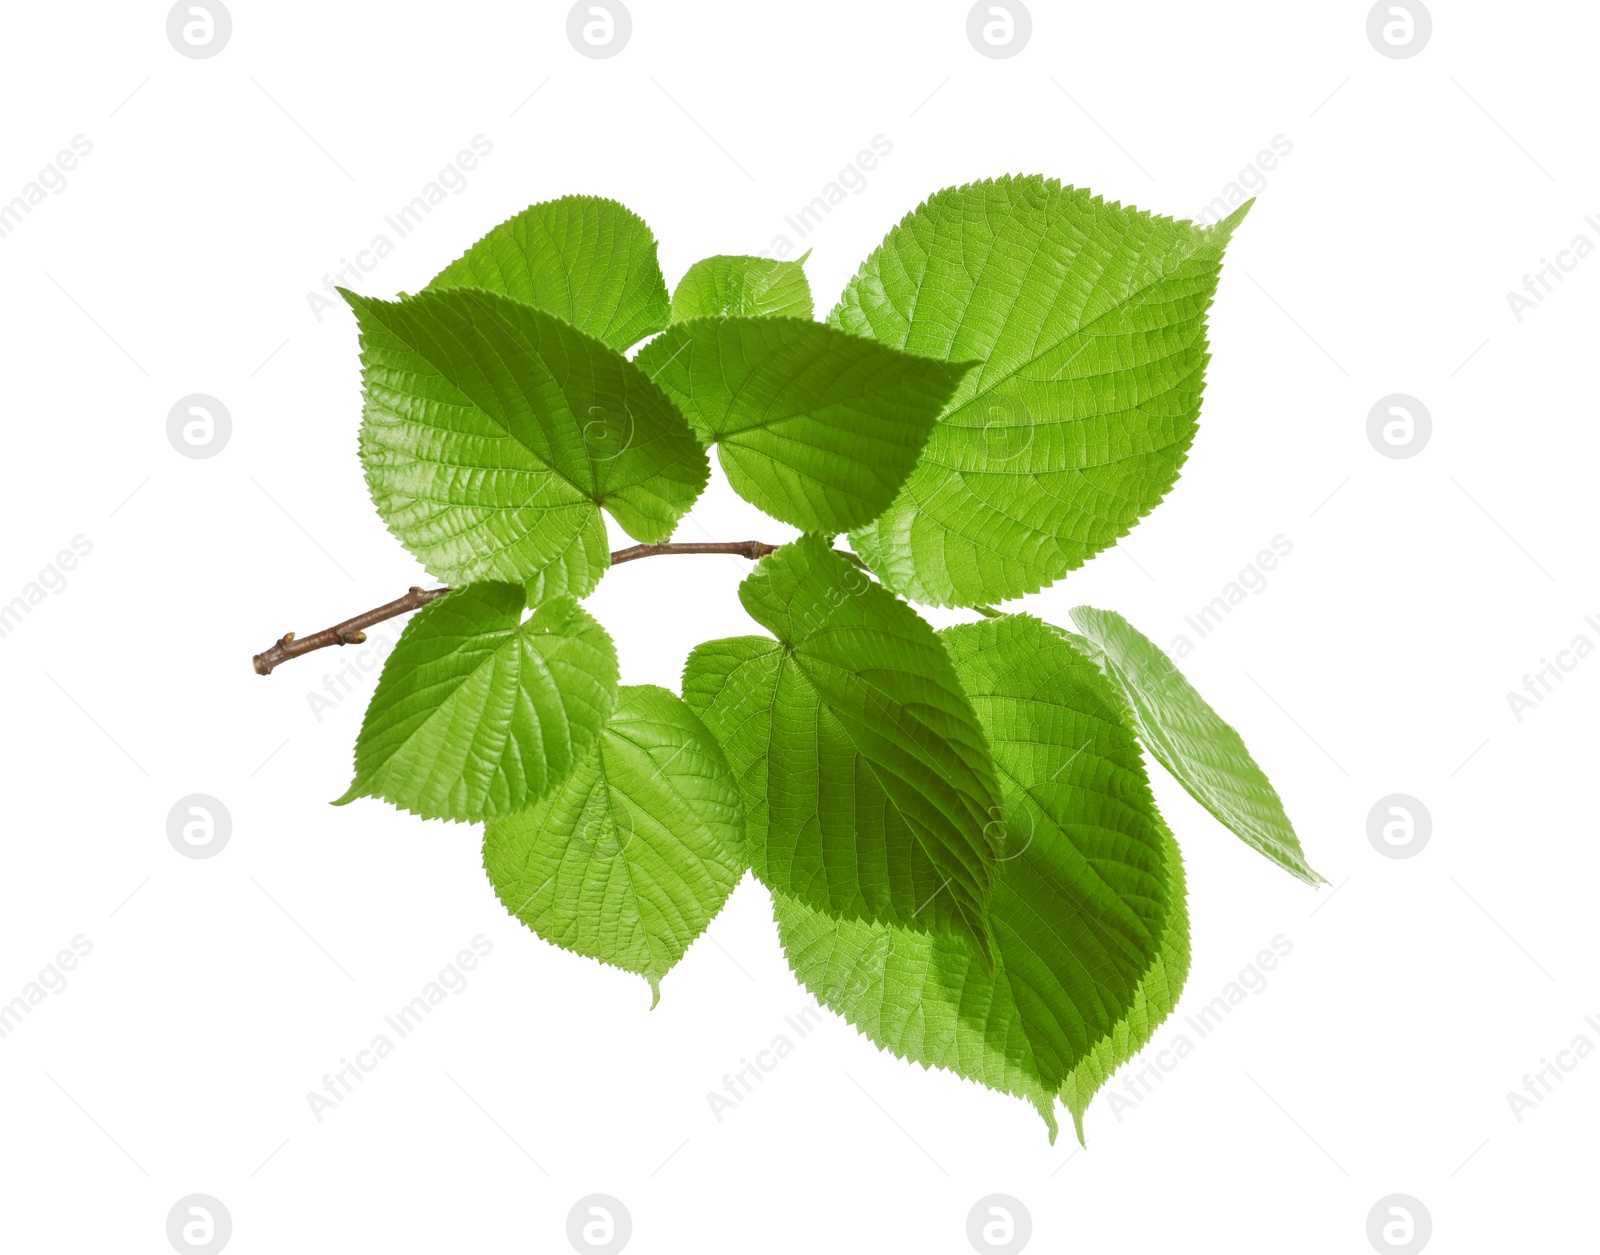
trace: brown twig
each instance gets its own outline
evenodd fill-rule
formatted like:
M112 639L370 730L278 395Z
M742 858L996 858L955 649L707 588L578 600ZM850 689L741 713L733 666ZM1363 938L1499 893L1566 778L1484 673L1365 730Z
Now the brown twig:
M655 544L642 544L611 552L610 561L611 566L645 557L670 554L728 554L757 560L773 552L777 546L763 542L752 540L736 542L698 542Z
M253 657L254 670L261 675L269 675L276 666L302 654L334 645L358 644L366 640L365 628L394 617L414 611L450 592L449 588L424 589L414 585L404 596L356 616L332 627L305 637L298 637L292 632L286 634L267 650Z
M288 632L265 651L253 657L254 670L261 675L268 675L279 665L303 654L334 645L358 644L366 640L364 629L389 619L412 612L450 592L449 588L424 589L415 585L404 596L304 638ZM774 551L778 547L764 542L751 540L735 542L698 542L637 545L611 552L609 564L614 565L646 557L675 554L728 554L756 560Z

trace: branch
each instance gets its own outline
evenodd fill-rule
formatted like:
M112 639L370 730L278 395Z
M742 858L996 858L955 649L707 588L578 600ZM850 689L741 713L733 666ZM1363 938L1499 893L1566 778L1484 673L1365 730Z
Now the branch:
M450 588L424 589L415 585L404 596L306 637L297 637L290 631L265 651L253 657L254 670L262 676L269 675L279 665L303 654L334 645L358 644L366 640L365 628L395 617L412 612L450 593ZM778 547L758 540L735 542L706 542L642 544L612 552L609 559L612 566L646 557L676 554L727 554L758 560Z
M611 566L645 557L672 554L726 554L744 557L751 560L757 560L774 551L777 546L763 542L752 540L736 542L700 542L655 544L651 545L643 544L615 551L610 554Z
M378 623L416 610L450 592L449 588L424 589L414 585L404 596L309 636L297 638L293 632L287 633L267 650L253 657L254 670L261 675L269 675L276 666L303 654L334 645L359 644L367 639L364 629Z

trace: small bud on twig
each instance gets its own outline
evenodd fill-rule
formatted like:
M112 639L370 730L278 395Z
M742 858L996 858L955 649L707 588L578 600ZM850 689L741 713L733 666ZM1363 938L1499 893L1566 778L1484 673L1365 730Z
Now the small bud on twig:
M333 645L358 644L367 640L365 628L420 608L450 592L449 588L424 589L413 585L406 595L335 626L298 640L293 632L285 633L275 645L252 659L255 672L268 676L276 666L302 654ZM645 557L674 554L730 554L757 560L774 551L778 546L755 540L734 542L701 542L641 544L610 553L610 565L615 565Z

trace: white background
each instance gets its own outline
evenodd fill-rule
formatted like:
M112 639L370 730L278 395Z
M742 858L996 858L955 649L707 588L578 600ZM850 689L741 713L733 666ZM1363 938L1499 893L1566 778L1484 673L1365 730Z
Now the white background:
M1593 556L1597 257L1518 322L1505 297L1600 212L1591 68L1600 16L1590 5L1434 3L1432 42L1412 60L1378 55L1360 3L1034 4L1032 42L1013 60L986 60L966 40L966 3L632 4L632 42L609 61L576 54L559 3L364 4L232 0L232 41L214 59L186 60L166 40L162 3L6 6L0 201L16 194L79 133L94 150L0 245L6 456L0 602L19 594L75 535L94 548L0 645L8 819L0 885L0 1001L11 999L81 933L94 950L0 1045L0 1224L6 1250L163 1252L172 1203L206 1192L233 1215L232 1251L564 1250L567 1210L590 1192L625 1202L637 1251L965 1251L968 1208L991 1192L1022 1200L1039 1250L1365 1251L1373 1202L1403 1192L1426 1204L1437 1252L1578 1249L1591 1244L1599 1054L1518 1122L1505 1097L1596 1018L1593 656L1518 722L1505 697L1600 614ZM765 891L747 880L650 1004L644 982L551 948L507 917L484 880L475 829L416 821L372 800L335 810L371 678L318 721L307 697L355 652L316 654L259 679L248 660L288 628L308 633L425 580L370 508L355 454L361 395L353 318L312 312L307 298L480 133L494 146L466 183L355 287L382 297L417 288L488 228L532 202L578 191L620 198L656 230L668 283L711 252L758 252L879 133L894 150L803 244L821 315L885 230L934 189L1004 172L1039 172L1160 212L1192 217L1280 134L1293 143L1231 247L1211 318L1212 360L1199 437L1177 488L1125 542L1024 605L1059 622L1079 602L1115 607L1165 645L1279 533L1294 551L1182 664L1264 763L1329 887L1315 893L1250 852L1155 768L1154 785L1188 860L1195 958L1185 996L1157 1049L1280 933L1293 953L1135 1108L1090 1107L1086 1152L1019 1102L885 1056L831 1014L720 1124L704 1097L808 1004L780 956ZM737 602L738 559L662 559L617 569L589 603L618 641L625 681L672 685L697 640L752 630ZM479 933L494 945L469 982L319 1123L305 1099ZM1412 393L1432 411L1432 441L1408 461L1380 457L1365 436L1368 409L1389 393ZM226 402L233 436L218 457L191 461L167 443L168 408L197 391ZM167 842L167 811L191 792L223 800L233 837L214 859L185 859ZM1383 858L1367 840L1368 809L1397 791L1426 804L1434 835L1414 859ZM679 531L679 539L784 537L717 483Z

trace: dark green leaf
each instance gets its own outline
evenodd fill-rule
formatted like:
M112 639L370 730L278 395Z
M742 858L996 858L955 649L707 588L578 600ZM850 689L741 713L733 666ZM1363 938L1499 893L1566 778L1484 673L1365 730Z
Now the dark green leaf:
M1036 619L1007 616L941 633L994 751L1008 819L1007 842L990 914L996 948L993 972L985 972L962 939L836 918L783 894L774 894L780 935L791 965L805 986L885 1049L926 1066L943 1068L1034 1103L1055 1137L1054 1096L1068 1080L1092 1094L1088 1069L1106 1053L1096 1049L1131 1014L1160 1017L1151 992L1138 1001L1169 926L1182 933L1182 878L1176 849L1154 806L1138 749L1124 722L1120 699L1090 660Z
M857 920L890 920L922 929L960 932L984 947L1002 820L994 766L974 713L932 628L817 538L804 538L763 559L739 591L747 611L779 639L751 637L705 643L691 654L684 674L684 697L718 737L744 790L750 863L766 884L822 910Z
M899 352L811 321L786 318L729 318L677 323L643 349L636 362L678 405L705 444L717 444L719 459L735 492L771 515L802 530L833 535L869 521L888 505L915 464L941 410L967 368Z
M391 303L345 293L360 322L366 397L360 451L373 501L388 527L437 579L454 584L486 579L526 581L547 572L543 593L587 594L607 568L608 550L602 507L634 538L650 543L665 539L705 486L710 470L704 451L673 404L635 365L552 315L489 292L460 288Z

